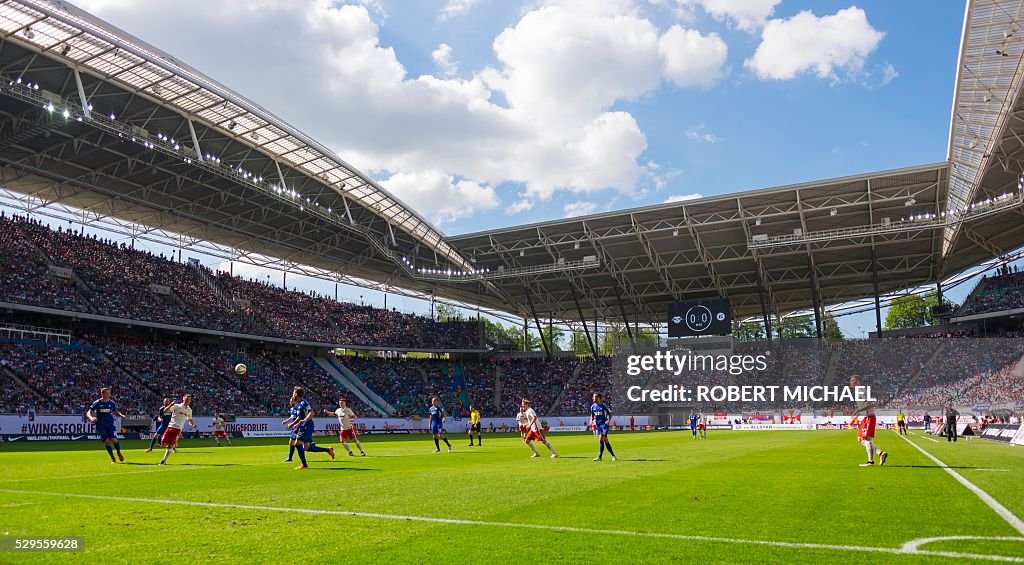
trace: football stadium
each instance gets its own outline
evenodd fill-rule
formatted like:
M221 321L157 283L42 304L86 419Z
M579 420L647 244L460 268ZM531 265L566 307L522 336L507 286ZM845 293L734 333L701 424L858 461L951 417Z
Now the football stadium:
M387 189L381 177L283 119L254 92L237 92L175 56L75 5L55 0L8 0L0 4L0 504L0 562L178 562L189 559L226 562L500 563L505 562L1024 562L1024 41L1024 0L966 0L954 76L930 88L953 90L945 161L631 207L620 203L561 218L445 234L436 219ZM403 5L365 2L352 5L390 19ZM727 2L678 2L717 19ZM854 316L866 327L860 336L839 328ZM474 5L448 2L444 19ZM716 142L700 125L691 139ZM416 121L414 104L401 117Z

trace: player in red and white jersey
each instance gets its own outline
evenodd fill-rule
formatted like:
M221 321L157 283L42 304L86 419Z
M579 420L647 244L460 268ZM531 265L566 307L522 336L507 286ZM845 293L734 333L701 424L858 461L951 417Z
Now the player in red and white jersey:
M366 455L358 439L355 424L357 417L353 411L347 407L347 403L345 397L338 400L338 407L335 411L324 410L325 414L333 415L337 417L340 425L339 434L339 439L342 446L347 451L349 456L354 456L353 452L346 442L351 439L356 445L362 457Z
M186 422L190 424L194 430L199 430L192 418L192 410L191 408L192 394L185 394L182 399L181 403L175 404L170 407L171 416L171 420L161 439L161 444L165 446L165 453L159 465L166 465L166 462L173 449L176 448L178 439Z
M228 445L231 445L229 434L226 432L225 419L219 414L215 414L210 426L213 430L213 437L217 445L220 446L220 438L224 438Z
M551 451L551 458L557 458L558 454L550 442L546 440L540 422L536 413L530 406L530 400L523 398L521 405L521 410L526 431L523 439L526 444L533 452L532 458L541 456L532 442L537 441L544 444Z
M887 453L875 445L874 439L877 420L874 411L874 402L869 401L865 401L853 413L854 416L863 413L864 415L860 420L858 426L858 442L862 444L866 449L868 461L859 465L863 467L873 466L875 464L874 457L877 453L879 457L879 465L884 465L888 457ZM853 387L863 386L863 381L859 375L852 375L850 379L850 386Z
M525 413L521 410L516 414L515 418L517 422L518 430L522 438L524 439L527 431Z

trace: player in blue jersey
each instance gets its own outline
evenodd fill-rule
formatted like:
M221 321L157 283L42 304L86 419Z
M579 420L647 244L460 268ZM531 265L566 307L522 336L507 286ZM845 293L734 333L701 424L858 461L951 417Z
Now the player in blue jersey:
M124 463L125 459L121 452L116 432L115 417L123 418L122 414L118 411L116 403L111 398L111 390L108 386L101 389L101 398L93 402L86 414L87 419L95 425L100 436L111 459L111 463L115 463L119 460ZM117 460L114 453L115 448L117 453Z
M171 410L172 404L170 398L165 397L163 400L163 405L158 412L154 419L156 426L156 430L149 446L145 451L147 454L151 452L166 430L171 419L172 414Z
M290 444L298 452L301 463L296 469L306 469L308 466L305 455L306 451L313 452L327 452L333 460L335 457L333 448L325 448L311 445L315 426L314 418L315 412L310 405L304 398L304 389L297 385L293 390L293 394L291 398L292 406L290 419L284 420L292 430Z
M448 452L452 452L452 447L446 437L446 433L443 425L446 420L446 413L441 405L438 397L433 397L429 409L429 419L430 429L435 445L435 453L440 452L439 441L444 441L448 448Z
M692 411L691 412L688 417L689 421L689 425L692 433L693 439L698 439L697 430L697 424L700 417Z
M610 427L611 413L607 406L603 403L601 394L595 393L593 396L593 403L590 409L591 413L591 425L599 439L599 455L593 461L601 461L605 450L607 450L611 456L613 461L618 461L608 439L608 435Z

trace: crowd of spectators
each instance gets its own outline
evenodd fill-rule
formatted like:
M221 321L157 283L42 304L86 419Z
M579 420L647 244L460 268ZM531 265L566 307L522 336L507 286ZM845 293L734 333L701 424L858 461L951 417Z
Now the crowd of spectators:
M0 300L84 312L94 312L112 317L324 343L383 346L407 348L478 349L482 346L481 323L473 321L436 321L427 317L334 300L328 297L283 289L265 282L209 271L204 267L188 265L120 243L59 226L55 230L33 219L0 216L0 264L3 268ZM49 273L49 264L71 270L73 277L64 281Z
M24 383L48 401L35 406L39 412L53 411L66 414L84 414L93 400L98 398L100 389L105 386L111 386L119 406L127 413L139 413L156 402L156 398L150 390L124 378L116 378L116 369L96 354L92 347L77 343L67 346L61 346L32 342L0 344L0 364L10 370ZM9 399L9 393L5 390L3 396Z
M256 415L283 414L287 412L289 399L295 386L303 386L305 398L316 410L335 410L339 398L346 398L347 406L363 417L375 416L375 412L361 402L357 397L328 375L312 358L294 353L231 351L208 347L196 347L193 352L201 362L252 399L247 409ZM240 363L245 364L247 368L246 375L238 375L235 371L235 366Z
M26 238L19 227L19 221L6 215L0 210L0 301L52 308L88 312L89 308L87 301L78 291L70 279L60 278L50 274L48 265L32 248L30 241Z
M1001 267L997 275L985 278L978 284L978 288L971 294L958 313L959 316L966 316L983 313L1003 311L1024 308L1024 274L1017 267Z
M168 397L176 401L186 393L193 394L193 411L198 415L208 415L219 412L248 416L266 414L262 406L256 406L255 401L229 382L220 377L182 348L181 344L170 341L152 341L135 338L117 337L113 338L99 338L95 340L97 347L116 364L154 392L159 397Z
M1015 376L1013 371L1024 355L1024 339L991 338L985 339L957 340L949 343L922 368L917 378L897 397L889 401L890 406L922 406L943 405L948 402L956 404L972 404L978 402L1015 402L1024 399L1024 377Z

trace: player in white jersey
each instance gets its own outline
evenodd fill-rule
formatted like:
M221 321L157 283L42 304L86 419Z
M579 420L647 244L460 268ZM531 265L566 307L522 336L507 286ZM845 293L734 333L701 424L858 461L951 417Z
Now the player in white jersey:
M324 410L325 415L333 415L337 417L340 425L339 434L339 439L343 448L347 451L349 456L354 456L353 452L346 442L351 439L356 445L362 457L366 455L358 439L355 426L355 422L357 418L355 414L351 409L347 407L347 403L345 397L338 400L338 407L335 411Z
M557 458L558 454L550 442L544 437L544 433L536 413L530 406L530 400L523 398L521 405L521 409L526 430L525 435L523 439L526 444L533 452L532 459L541 456L532 442L536 440L544 444L551 451L551 458Z
M166 462L173 449L176 447L178 439L186 422L190 424L194 430L199 430L192 418L192 411L191 407L192 395L186 393L182 399L181 403L172 405L170 409L171 415L170 423L161 440L161 444L166 446L165 453L159 465L166 465Z
M225 420L220 414L215 414L210 427L213 428L213 437L217 445L221 446L220 439L223 437L229 446L231 445L230 436L226 431Z

